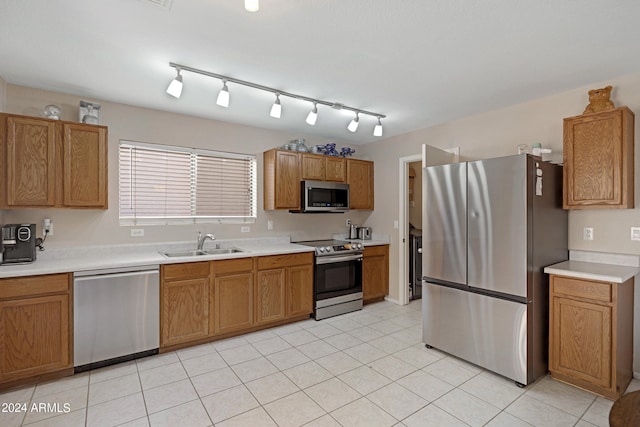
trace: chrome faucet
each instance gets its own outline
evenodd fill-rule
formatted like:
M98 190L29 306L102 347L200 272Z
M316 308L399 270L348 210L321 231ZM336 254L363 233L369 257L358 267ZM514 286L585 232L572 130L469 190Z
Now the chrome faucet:
M200 232L198 232L197 243L197 250L203 250L203 247L204 243L207 239L214 240L215 240L215 236L212 234L206 234L204 235Z

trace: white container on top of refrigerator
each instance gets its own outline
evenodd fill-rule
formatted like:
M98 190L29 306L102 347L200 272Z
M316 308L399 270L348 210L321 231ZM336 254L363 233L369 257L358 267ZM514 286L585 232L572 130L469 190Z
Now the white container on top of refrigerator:
M529 384L547 372L548 346L548 279L542 270L545 266L568 259L567 212L562 209L562 167L529 155L517 155L492 159L423 168L423 339L424 343L514 380L519 385Z

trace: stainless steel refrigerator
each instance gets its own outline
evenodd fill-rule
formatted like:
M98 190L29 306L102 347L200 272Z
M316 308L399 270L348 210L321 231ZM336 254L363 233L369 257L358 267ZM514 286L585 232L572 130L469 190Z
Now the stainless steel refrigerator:
M521 385L529 384L547 372L548 346L548 279L542 270L545 266L568 259L567 213L562 208L562 167L529 155L516 155L500 158L428 167L423 169L423 339L424 343L514 380Z

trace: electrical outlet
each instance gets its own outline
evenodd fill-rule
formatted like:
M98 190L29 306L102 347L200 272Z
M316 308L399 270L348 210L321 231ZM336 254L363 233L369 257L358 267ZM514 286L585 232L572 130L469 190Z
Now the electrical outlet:
M53 233L53 225L52 221L48 218L43 220L43 234L50 235L54 234Z
M631 232L630 239L633 241L640 241L640 227L631 227Z
M267 230L273 230L273 222L272 220L268 220L267 223Z
M584 227L583 230L583 240L594 240L594 231L592 227Z
M351 226L352 222L351 219L346 219L346 225L347 227Z
M130 232L131 237L143 237L144 235L144 229L131 229Z
M240 231L243 233L247 233L250 232L250 226L242 226Z

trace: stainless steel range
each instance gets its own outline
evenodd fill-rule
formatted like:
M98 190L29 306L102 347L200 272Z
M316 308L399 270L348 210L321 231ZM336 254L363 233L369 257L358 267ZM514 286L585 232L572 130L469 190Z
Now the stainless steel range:
M363 249L362 244L336 240L319 240L313 241L295 242L297 243L315 248L314 289L314 318L318 320L362 309L362 269Z

